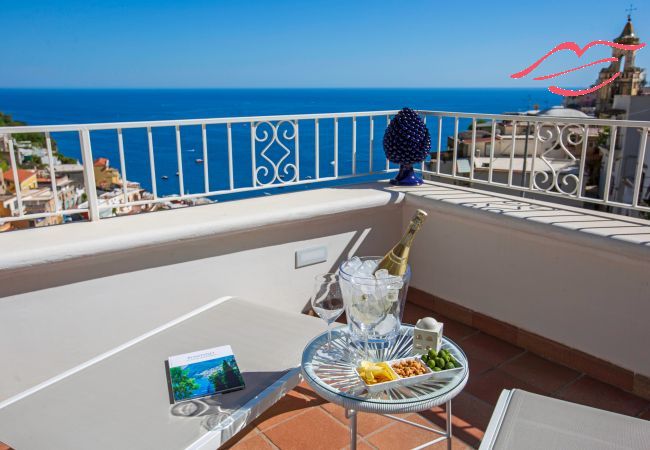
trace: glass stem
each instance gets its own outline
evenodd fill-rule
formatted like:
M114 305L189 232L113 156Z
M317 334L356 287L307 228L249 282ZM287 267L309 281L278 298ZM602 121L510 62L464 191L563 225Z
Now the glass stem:
M369 334L367 328L364 328L364 346L365 358L368 362L370 360L369 349L368 347L369 343Z
M328 340L328 345L327 347L328 351L331 351L331 324L328 320L327 324Z

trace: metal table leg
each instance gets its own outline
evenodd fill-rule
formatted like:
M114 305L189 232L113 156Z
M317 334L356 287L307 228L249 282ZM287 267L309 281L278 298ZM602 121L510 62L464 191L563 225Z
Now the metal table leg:
M350 450L356 450L357 444L357 411L350 409L346 409L345 415L350 421L349 427L350 429Z
M446 427L447 445L447 449L450 450L452 449L452 425L451 404L451 400L446 401Z

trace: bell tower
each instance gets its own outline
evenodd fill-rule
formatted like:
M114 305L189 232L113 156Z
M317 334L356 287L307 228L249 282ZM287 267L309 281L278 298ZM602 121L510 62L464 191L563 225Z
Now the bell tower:
M619 72L622 72L615 80L598 90L598 95L596 109L597 114L608 111L612 106L614 95L637 95L640 91L643 78L643 70L635 66L635 58L636 50L627 50L612 48L612 56L619 59L600 71L598 80L596 84L602 83ZM635 34L630 14L627 17L627 22L619 36L614 41L615 43L631 45L639 44L640 40Z

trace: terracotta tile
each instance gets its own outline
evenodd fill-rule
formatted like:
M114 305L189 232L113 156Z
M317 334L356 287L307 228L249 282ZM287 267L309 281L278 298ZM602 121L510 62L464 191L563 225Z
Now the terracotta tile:
M452 340L458 343L462 341L469 336L478 333L476 329L440 314L437 314L433 316L438 320L444 323L443 333Z
M374 434L370 435L367 439L370 443L379 449L395 450L404 449L411 449L432 440L436 438L436 434L400 422L396 422ZM418 414L412 414L408 416L408 420L427 426L433 425ZM453 439L453 448L465 450L467 445L458 439ZM433 446L426 448L446 448L446 442L443 441L437 445L443 444L441 447Z
M470 450L473 448L468 445L460 439L452 435L452 450ZM430 446L428 446L427 449L440 450L447 450L447 441L442 441Z
M293 389L293 392L298 394L313 402L313 405L326 403L326 401L321 397L303 380L300 384Z
M638 417L645 420L649 420L650 422L650 408L648 408L648 409L641 413ZM0 448L1 450L1 446Z
M479 359L493 365L498 365L510 359L523 352L522 349L504 341L482 333L478 333L463 340L461 346L467 355L474 358Z
M407 301L419 306L428 310L435 310L435 297L430 294L416 288L410 286L407 295Z
M452 434L470 446L477 447L479 446L493 411L493 407L485 402L466 392L462 392L452 400ZM418 413L442 429L445 425L446 415L444 408L440 407Z
M474 311L473 315L472 326L477 329L487 334L509 342L515 342L517 335L517 327L498 320L480 313Z
M320 408L313 408L302 414L297 415L274 427L263 432L275 445L284 450L299 449L318 449L329 450L335 448L342 448L349 444L349 434L347 428Z
M231 447L224 447L226 448L230 448L233 450L252 450L275 449L275 447L269 443L261 433L250 438L240 442Z
M634 382L634 374L630 371L603 360L538 335L520 329L517 338L517 345L550 360L565 365L599 380L613 385L628 391L632 391Z
M495 367L497 364L491 364L480 359L476 358L473 356L468 356L469 364L470 380L482 374Z
M650 378L640 374L635 374L634 376L633 389L633 393L645 399L650 400Z
M562 399L573 402L632 416L636 416L650 405L648 401L634 395L592 378L585 376L561 391L557 396Z
M375 447L370 445L364 440L360 438L357 441L357 450L374 450L377 448ZM343 449L344 450L350 449L350 445L346 445Z
M310 400L295 391L291 391L281 399L253 422L261 431L265 431L269 428L281 423L298 414L303 413L308 409L316 407L322 403L316 400Z
M403 315L402 322L408 324L415 325L418 319L431 316L435 317L435 314L432 309L424 308L416 304L410 302L406 302Z
M394 421L386 417L379 414L365 413L358 413L357 420L357 432L362 436L366 436L380 429L393 423ZM344 409L340 406L330 403L326 403L321 407L348 428L350 420L346 418ZM397 415L401 417L405 417L409 414L404 415Z
M512 360L507 362L500 367L501 370L517 378L535 386L545 392L551 393L556 391L579 377L580 373L564 366L554 363L528 352Z
M0 442L0 450L13 450L13 448L6 444L2 442Z
M444 315L461 323L470 326L472 325L472 318L473 312L469 309L464 307L448 301L436 298L435 305L435 311L440 314Z
M512 376L498 369L494 369L486 373L470 380L466 388L467 392L475 396L491 405L495 405L503 389L511 389L516 388L539 394L546 394L542 390L526 382Z
M226 442L222 448L226 449L234 447L240 443L250 439L256 436L260 432L253 424L249 424L242 430Z

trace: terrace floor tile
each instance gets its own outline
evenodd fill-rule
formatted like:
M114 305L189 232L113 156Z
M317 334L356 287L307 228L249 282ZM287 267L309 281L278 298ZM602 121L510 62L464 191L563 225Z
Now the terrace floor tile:
M309 399L294 389L286 395L275 404L256 419L254 423L262 432L308 410L322 404L322 400Z
M487 403L470 394L462 391L459 395L452 400L452 422L453 428L452 432L454 436L470 446L475 447L479 446L490 419L493 411L493 407ZM446 413L444 407L440 407L418 413L420 415L441 428L445 427L446 419Z
M461 346L465 353L470 357L481 360L494 366L501 364L524 352L524 350L509 343L483 333L477 333L463 340Z
M270 442L267 437L260 433L248 439L238 442L231 447L221 447L224 448L228 448L234 450L274 450L278 448Z
M317 407L309 410L302 414L296 415L276 426L269 429L264 432L273 444L282 449L306 449L321 450L340 449L349 445L349 429L322 409Z
M238 445L257 436L259 434L259 430L253 424L249 424L242 430L238 433L231 439L221 448L227 449L234 448L246 448L244 447L238 447ZM1 446L0 450L2 450Z
M434 317L438 322L443 322L444 326L443 331L445 336L457 342L461 341L467 337L477 333L476 329L443 315L427 309L413 303L407 302L404 312L403 318L403 322L414 325L418 319L426 317Z
M558 392L555 396L564 400L632 416L636 416L650 406L650 402L620 389L586 376L585 376Z
M499 369L493 369L473 379L470 379L465 390L476 397L491 405L495 405L502 390L516 388L525 390L529 392L538 393L543 395L548 393L524 381L514 377ZM452 413L453 411L453 403L452 405Z
M551 393L556 391L565 386L579 377L580 373L574 370L552 362L528 352L507 362L498 368L503 371L540 389L545 392Z
M367 439L371 444L379 449L392 449L396 450L403 449L411 449L434 439L438 436L431 432L406 424L394 421L392 424L369 436ZM407 420L427 426L436 426L418 414L414 413L407 416ZM467 445L459 439L454 439L452 448L462 450L467 449ZM426 447L436 449L446 448L446 442L440 442L436 446Z
M364 413L360 412L357 416L357 430L359 435L366 436L395 422L391 419L379 414ZM345 416L345 411L343 407L329 403L325 404L322 408L347 427L349 426L349 420ZM403 415L405 418L407 415Z

